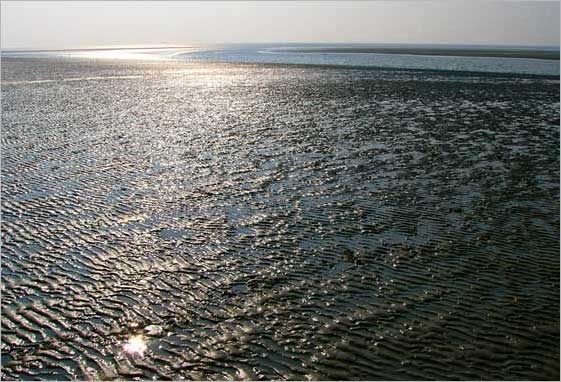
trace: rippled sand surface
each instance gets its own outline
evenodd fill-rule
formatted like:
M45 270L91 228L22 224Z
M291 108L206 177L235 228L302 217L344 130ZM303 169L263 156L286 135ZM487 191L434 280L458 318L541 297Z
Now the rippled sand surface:
M6 379L482 379L559 379L559 80L555 78L505 75L291 66L228 65L62 59L6 58L2 60L2 377Z

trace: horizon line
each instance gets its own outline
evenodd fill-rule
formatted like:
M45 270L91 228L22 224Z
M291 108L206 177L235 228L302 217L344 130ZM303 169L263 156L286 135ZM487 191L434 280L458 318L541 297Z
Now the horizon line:
M69 51L89 51L112 50L128 50L141 49L145 50L166 49L199 48L207 46L234 45L253 45L270 44L275 45L279 44L298 45L331 44L344 45L344 44L353 45L397 45L420 46L424 45L439 46L450 46L499 47L514 47L555 49L560 50L560 45L534 45L526 44L504 43L431 43L427 42L419 43L397 42L340 42L334 41L330 42L326 41L302 42L274 41L269 42L228 42L200 43L184 45L172 44L153 44L141 45L137 44L115 45L107 45L80 47L56 48L48 48L44 49L31 47L7 47L9 48L0 47L0 51L7 52L46 52Z

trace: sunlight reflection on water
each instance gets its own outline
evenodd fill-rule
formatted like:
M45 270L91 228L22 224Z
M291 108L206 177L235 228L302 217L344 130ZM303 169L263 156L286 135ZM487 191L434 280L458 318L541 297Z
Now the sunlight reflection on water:
M123 349L124 352L133 355L138 355L142 357L147 349L146 341L142 335L134 335L124 344Z

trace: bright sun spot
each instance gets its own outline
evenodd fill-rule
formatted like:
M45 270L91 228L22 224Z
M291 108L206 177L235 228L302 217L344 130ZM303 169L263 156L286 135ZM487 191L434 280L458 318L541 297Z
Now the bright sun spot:
M123 350L127 353L131 354L132 355L137 355L143 356L144 353L147 349L147 347L144 339L142 335L137 335L132 337L127 341L123 347Z

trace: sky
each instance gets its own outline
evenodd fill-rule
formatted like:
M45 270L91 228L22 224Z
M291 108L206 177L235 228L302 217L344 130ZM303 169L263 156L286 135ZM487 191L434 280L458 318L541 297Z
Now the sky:
M430 1L263 1L188 2L176 1L167 2L135 1L112 2L96 1L44 1L30 2L1 0L1 48L5 50L14 49L64 49L109 46L179 45L222 43L299 42L412 43L547 45L559 47L560 17L560 5L558 1Z

